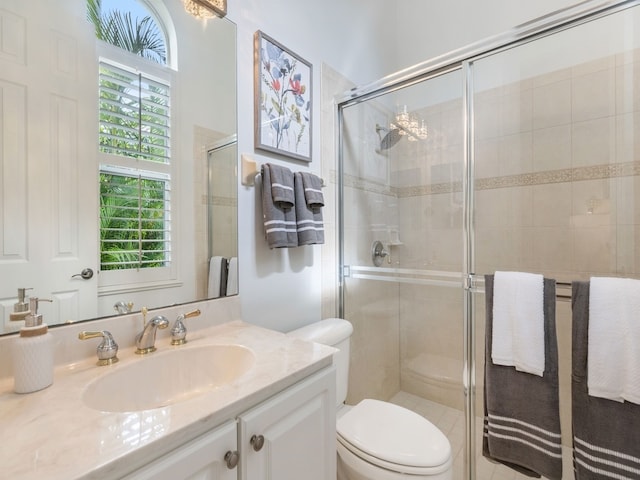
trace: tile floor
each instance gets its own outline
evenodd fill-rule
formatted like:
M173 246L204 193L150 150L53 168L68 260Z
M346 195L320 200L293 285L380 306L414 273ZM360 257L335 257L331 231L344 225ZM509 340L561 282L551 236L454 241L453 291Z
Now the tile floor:
M400 392L392 398L390 402L403 406L420 414L430 421L446 434L451 444L454 458L453 473L453 480L464 480L464 467L465 419L462 411L424 399L406 392ZM531 478L516 472L504 466L490 462L482 456L482 418L476 418L476 480L531 480ZM563 480L573 480L571 449L563 446Z

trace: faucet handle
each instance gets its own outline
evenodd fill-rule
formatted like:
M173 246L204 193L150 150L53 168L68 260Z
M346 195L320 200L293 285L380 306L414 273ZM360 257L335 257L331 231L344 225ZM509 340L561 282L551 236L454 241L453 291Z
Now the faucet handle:
M97 350L98 362L96 363L100 366L109 365L118 362L117 354L118 350L118 346L110 332L106 331L83 331L78 334L78 338L81 340L85 340L89 339L102 337L103 338L102 342L98 345Z
M202 312L198 309L186 313L178 315L174 324L171 330L171 345L182 345L187 342L186 337L187 330L183 322L184 319L199 316Z

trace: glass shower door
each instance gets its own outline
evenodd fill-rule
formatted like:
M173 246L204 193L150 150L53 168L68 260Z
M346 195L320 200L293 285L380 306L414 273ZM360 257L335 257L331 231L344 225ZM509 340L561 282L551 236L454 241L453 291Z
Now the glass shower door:
M464 151L462 76L460 69L455 69L344 107L342 111L342 214L343 302L341 315L353 323L349 396L346 403L354 404L364 398L391 400L424 415L447 435L452 445L455 462L454 478L463 479L465 433L463 377L463 199L462 183Z
M558 348L560 407L563 453L563 479L573 479L571 421L571 280L587 280L592 276L635 276L639 274L637 254L640 203L636 132L640 123L640 34L639 8L631 8L470 62L473 84L473 198L474 228L473 253L477 288L473 298L476 335L477 435L478 453L481 449L485 314L485 298L481 276L499 271L519 271L537 273L557 280L556 325ZM484 480L503 475L527 478L478 456L477 479Z

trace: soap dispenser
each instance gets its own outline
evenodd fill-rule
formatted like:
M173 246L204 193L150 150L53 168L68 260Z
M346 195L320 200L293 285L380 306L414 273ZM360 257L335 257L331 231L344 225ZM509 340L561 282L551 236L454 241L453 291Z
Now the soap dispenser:
M29 312L25 318L25 326L21 329L18 337L14 340L12 353L13 357L14 379L14 389L16 393L29 393L44 389L53 383L53 352L53 338L46 323L43 323L43 315L38 313L38 307L39 301L53 301L48 299L40 299L32 296L29 300Z

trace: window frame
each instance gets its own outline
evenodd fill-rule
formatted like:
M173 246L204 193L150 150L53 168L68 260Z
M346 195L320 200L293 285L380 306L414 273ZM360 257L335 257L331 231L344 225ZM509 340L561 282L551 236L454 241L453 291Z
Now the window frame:
M170 261L169 266L133 269L100 270L98 289L99 294L150 290L164 287L180 285L178 278L179 266L179 251L178 226L176 221L179 203L178 195L175 187L178 183L176 152L180 151L176 140L178 128L176 109L172 109L171 114L170 152L167 163L156 162L102 152L97 141L98 168L96 172L97 194L100 195L99 180L103 167L116 168L132 171L140 171L143 177L146 172L152 172L163 178L168 178L172 186L169 212L171 225L170 232ZM177 77L176 72L168 66L162 65L126 51L100 40L96 39L96 47L97 67L102 61L130 71L134 69L153 79L158 79L170 85L170 104L176 105ZM96 135L100 135L100 119L96 118ZM99 265L102 249L100 245L98 255ZM96 235L100 237L100 228ZM99 218L101 212L97 212Z

